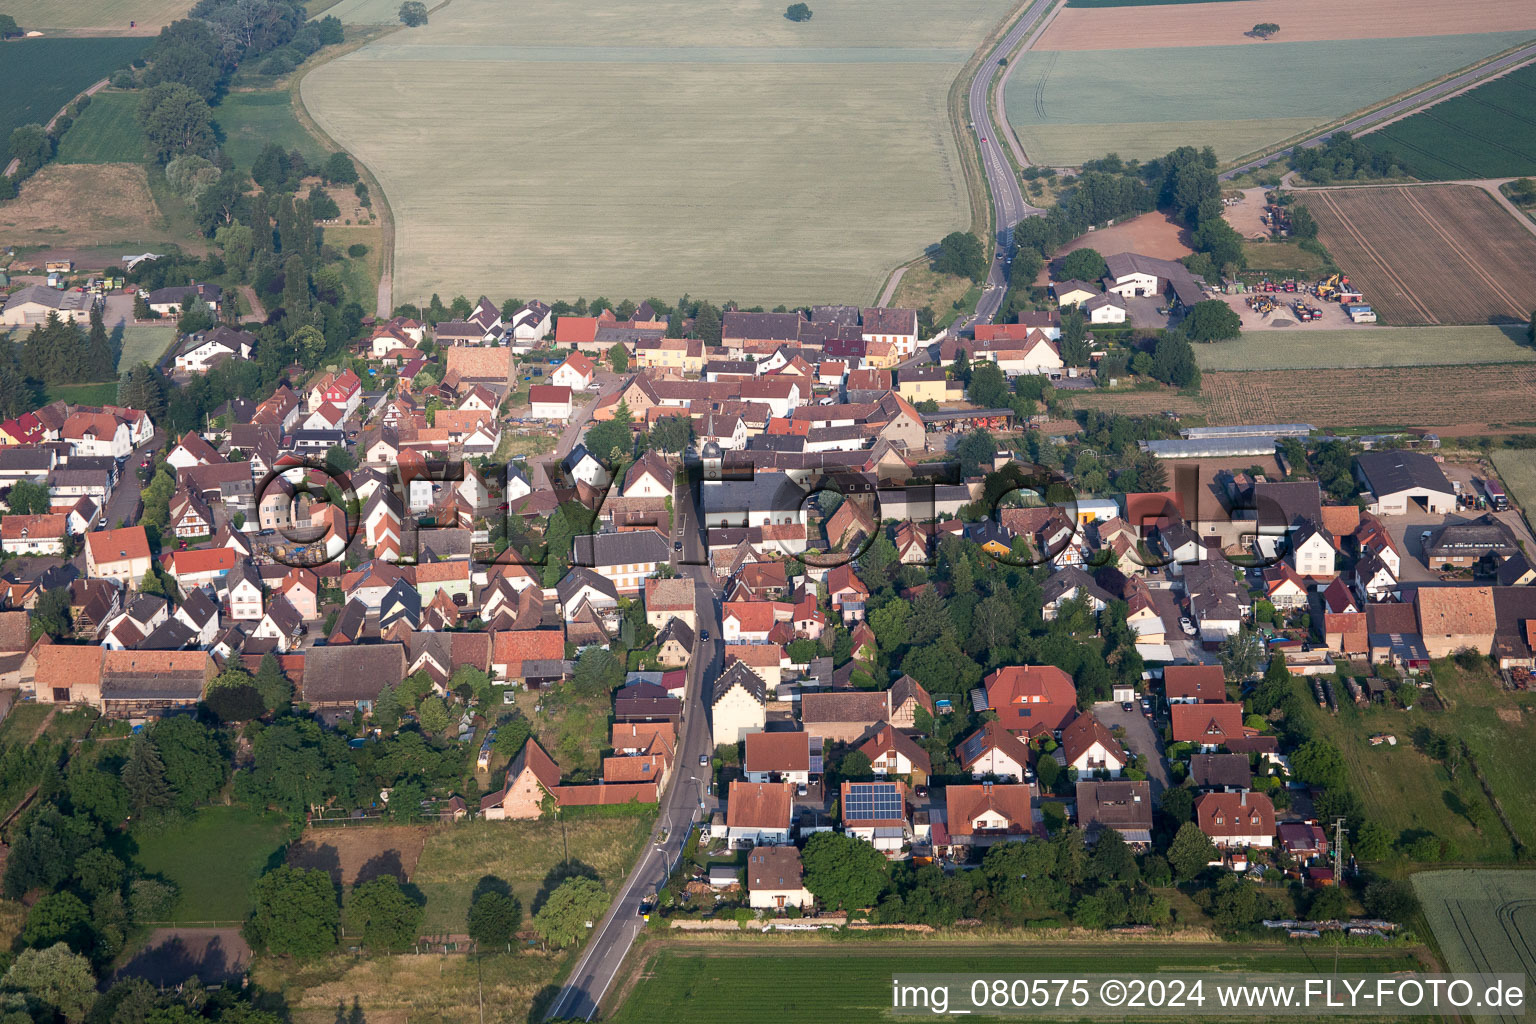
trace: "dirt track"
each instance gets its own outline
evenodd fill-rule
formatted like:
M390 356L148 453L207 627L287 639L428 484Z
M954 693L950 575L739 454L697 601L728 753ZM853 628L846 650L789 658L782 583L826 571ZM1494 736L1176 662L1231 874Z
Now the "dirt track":
M1467 0L1454 6L1454 15L1441 0L1242 0L1238 2L1108 8L1065 8L1034 47L1038 50L1088 50L1212 45L1263 45L1263 41L1245 34L1257 23L1274 22L1282 27L1274 42L1408 37L1536 29L1536 5L1526 0Z

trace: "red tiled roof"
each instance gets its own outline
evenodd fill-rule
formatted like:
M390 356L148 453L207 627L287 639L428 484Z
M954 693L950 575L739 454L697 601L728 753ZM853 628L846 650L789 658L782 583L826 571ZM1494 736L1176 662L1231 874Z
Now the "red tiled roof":
M791 787L785 783L754 783L735 781L730 784L727 814L727 826L733 828L787 829L791 821L792 806Z
M1169 699L1194 699L1210 702L1226 702L1226 692L1224 671L1220 666L1202 665L1183 665L1179 666L1167 666L1164 670L1165 695Z
M87 544L93 560L98 564L108 564L123 560L149 558L150 551L146 533L141 525L100 531L87 534Z
M1201 831L1212 838L1234 838L1248 836L1273 836L1276 829L1274 807L1269 797L1261 793L1213 793L1204 794L1196 803L1197 820Z
M1076 690L1071 678L1060 668L1053 666L1006 666L995 671L984 680L990 706L998 712L1000 720L1009 731L1036 734L1063 728L1076 712Z
M1239 737L1243 735L1242 706L1234 703L1213 703L1209 704L1173 704L1170 708L1173 741L1215 745L1220 744L1230 737Z
M750 734L746 737L744 767L747 772L806 772L810 769L809 734L804 732L761 732Z

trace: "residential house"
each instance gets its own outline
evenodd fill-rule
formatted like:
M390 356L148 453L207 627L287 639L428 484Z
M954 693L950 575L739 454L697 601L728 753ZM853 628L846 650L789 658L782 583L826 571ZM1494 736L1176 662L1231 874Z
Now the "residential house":
M790 845L756 848L748 855L747 872L747 886L750 906L755 909L783 911L789 907L807 909L813 905L814 898L803 882L801 861L798 849Z
M185 336L176 351L174 358L174 368L177 372L191 374L202 374L233 359L249 360L257 341L255 334L222 325L207 331L197 332Z
M926 785L931 774L931 761L928 753L911 738L888 723L881 723L867 741L857 749L869 758L876 776L904 776L914 785Z
M696 644L696 637L693 629L680 619L673 619L656 635L657 661L664 666L675 667L685 666L690 660Z
M1190 755L1189 777L1196 788L1235 791L1250 789L1252 784L1252 775L1248 755L1239 753L1225 753L1213 754L1204 753Z
M1170 704L1199 704L1226 703L1227 699L1225 675L1220 665L1169 665L1164 668L1163 675L1166 698Z
M868 588L853 571L852 567L846 563L835 566L827 572L826 581L827 592L832 609L841 615L846 626L863 620L865 616L865 602L869 596Z
M188 304L204 303L215 315L219 312L223 289L217 284L195 282L189 285L165 287L146 292L141 291L152 311L164 317L177 317Z
M947 831L954 847L987 847L998 842L1015 841L1033 834L1032 786L1019 784L1002 784L985 782L974 785L951 785L946 788Z
M1274 806L1266 794L1243 791L1238 793L1212 792L1202 795L1195 803L1197 825L1219 848L1228 849L1248 847L1268 848L1274 845L1276 827Z
M1419 629L1425 651L1430 659L1446 658L1465 647L1484 654L1490 652L1496 621L1492 587L1424 586L1416 590L1415 599Z
M764 680L744 664L738 661L732 664L714 681L711 702L711 714L713 745L733 744L742 741L751 734L765 731L767 690Z
M151 568L151 555L147 536L142 525L93 532L86 536L86 554L87 576L118 580L130 589L137 589L140 580Z
M560 770L556 764L534 739L530 738L509 765L503 789L482 797L480 808L481 815L488 820L528 820L540 817L547 802L552 801L556 790L560 784Z
M208 683L216 672L215 663L207 651L124 650L103 653L100 683L100 703L96 706L106 716L117 718L138 718L194 708L202 698Z
M822 693L804 692L800 697L801 726L810 734L831 742L842 743L854 743L891 718L890 691L836 690Z
M1061 746L1068 768L1076 769L1081 777L1102 772L1110 778L1118 778L1129 759L1121 745L1105 726L1092 713L1079 715L1062 730Z
M968 772L976 779L993 778L1007 780L1025 781L1030 778L1029 765L1030 751L1024 742L997 721L989 721L961 742L955 749L955 754L963 770Z
M399 643L319 645L306 651L303 682L299 689L299 698L317 711L370 712L381 689L386 686L397 686L404 677L406 661L404 645Z
M558 422L563 422L570 419L572 408L572 392L569 387L556 385L535 385L529 388L530 418Z
M696 583L690 576L663 579L652 577L644 581L644 603L647 623L658 630L664 628L669 621L676 619L692 629L698 629L696 605Z
M529 629L497 632L493 633L492 666L493 675L511 684L521 683L531 689L565 678L565 642L563 630Z
M549 376L549 384L569 388L572 392L586 390L593 383L596 367L592 359L579 352L572 352L566 358Z
M812 776L821 774L821 745L813 745L813 739L809 733L797 731L793 732L755 732L747 735L744 742L745 750L743 770L748 781L759 783L775 783L808 784Z
M1029 737L1060 731L1077 714L1076 691L1071 679L1062 669L1054 666L1006 666L993 671L983 680L989 707L997 713L1005 729Z
M916 729L916 714L919 708L931 716L935 713L933 700L927 691L919 682L908 675L904 674L891 685L889 701L890 711L890 723L900 729Z
M660 565L669 561L670 555L665 537L656 530L639 530L626 533L586 535L575 537L573 565L590 567L613 583L619 594L632 595L641 592L646 578L654 574Z
M1170 712L1173 742L1192 743L1205 753L1222 747L1229 739L1245 736L1242 705L1233 703L1203 703L1199 704L1174 704L1170 706Z
M252 622L261 620L265 613L265 594L262 579L258 571L248 563L237 560L223 577L226 596L232 618L238 621Z
M40 515L7 515L0 519L0 547L7 555L64 555L68 532L68 516L61 514L44 514Z
M883 853L898 853L913 836L909 813L910 793L905 783L898 781L877 781L869 782L843 781L841 788L839 806L845 834L864 840Z
M787 783L760 783L732 781L729 788L726 820L728 841L734 847L749 845L754 847L789 844L793 810L792 787Z

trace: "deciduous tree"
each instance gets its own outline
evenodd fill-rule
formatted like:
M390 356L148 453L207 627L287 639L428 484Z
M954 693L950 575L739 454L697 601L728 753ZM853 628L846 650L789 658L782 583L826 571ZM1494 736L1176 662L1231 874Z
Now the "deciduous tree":
M245 929L246 938L253 944L270 952L308 958L321 955L336 948L340 923L340 909L334 884L326 871L282 865L263 876L256 883L253 895L255 910Z
M562 948L575 944L585 935L589 924L595 926L606 910L609 899L600 882L590 877L573 877L565 880L552 892L533 920L534 926L551 947Z

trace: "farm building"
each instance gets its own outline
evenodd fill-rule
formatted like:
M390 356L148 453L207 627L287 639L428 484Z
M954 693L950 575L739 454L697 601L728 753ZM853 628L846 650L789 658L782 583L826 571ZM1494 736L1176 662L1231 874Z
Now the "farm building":
M1379 515L1403 515L1410 511L1410 502L1419 509L1432 513L1443 514L1454 510L1456 497L1452 486L1433 457L1422 453L1399 450L1361 452L1356 458L1356 475L1361 484L1372 493L1368 510Z

